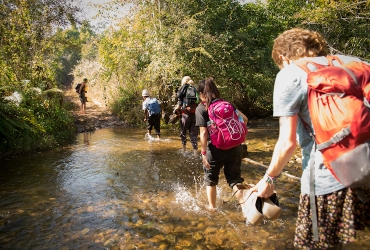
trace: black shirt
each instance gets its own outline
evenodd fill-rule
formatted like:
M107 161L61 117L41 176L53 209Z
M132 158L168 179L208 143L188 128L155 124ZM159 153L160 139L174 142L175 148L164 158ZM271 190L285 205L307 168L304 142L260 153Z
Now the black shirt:
M210 120L208 114L208 110L206 108L204 103L200 103L197 107L195 113L196 119L196 123L195 125L199 127L207 127L207 122Z

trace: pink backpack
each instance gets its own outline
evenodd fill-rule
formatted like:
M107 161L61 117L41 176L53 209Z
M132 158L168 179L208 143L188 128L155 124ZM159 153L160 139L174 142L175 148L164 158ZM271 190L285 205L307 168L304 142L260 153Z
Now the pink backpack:
M220 149L225 150L232 148L239 145L244 142L248 131L244 122L240 121L238 116L233 106L228 102L220 99L212 102L208 108L208 113L210 120L207 124L207 126L211 141L214 146Z

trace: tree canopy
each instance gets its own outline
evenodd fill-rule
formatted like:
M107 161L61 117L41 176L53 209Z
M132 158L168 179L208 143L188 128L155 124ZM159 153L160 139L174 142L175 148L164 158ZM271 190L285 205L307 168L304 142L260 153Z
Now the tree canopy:
M39 128L44 131L44 127L40 125L45 117L34 115L49 112L53 106L55 111L57 104L43 106L42 113L39 106L34 106L24 101L18 106L13 106L14 102L5 101L4 97L12 95L16 91L25 97L34 98L31 89L35 87L47 91L71 80L72 75L77 79L84 77L89 78L90 88L89 92L100 98L125 120L134 124L139 124L141 118L138 114L140 110L140 94L142 89L147 88L162 101L167 111L171 112L174 101L174 93L180 85L181 78L186 75L191 76L195 83L201 79L213 76L224 98L230 101L251 118L263 118L272 115L272 95L275 75L279 70L271 58L272 45L275 38L285 30L295 27L308 28L322 33L327 40L331 52L351 55L370 61L370 43L367 34L370 24L370 2L363 0L269 0L243 4L235 0L112 0L101 8L98 15L106 15L105 9L118 10L123 6L129 6L132 12L116 16L115 21L101 32L95 31L88 21L79 20L77 17L81 10L74 1L64 0L5 0L0 7L0 15L3 20L0 24L0 91L1 97L0 116L7 117L0 121L0 132L5 136L6 131L20 131L27 128ZM22 110L23 116L15 115Z

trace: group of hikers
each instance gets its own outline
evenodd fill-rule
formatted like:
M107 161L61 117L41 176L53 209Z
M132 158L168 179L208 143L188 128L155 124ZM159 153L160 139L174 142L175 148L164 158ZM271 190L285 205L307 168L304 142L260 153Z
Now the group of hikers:
M369 204L368 198L370 183L370 117L370 64L352 56L336 55L329 55L327 43L322 35L312 30L293 28L282 33L273 41L272 58L280 70L276 76L273 97L273 115L279 118L279 136L273 152L271 161L265 174L255 185L246 185L241 175L242 152L240 144L222 148L221 139L215 137L215 131L225 129L221 126L235 126L227 131L232 136L231 130L245 137L247 130L246 125L248 121L247 117L235 107L224 102L213 78L202 79L195 89L190 77L186 76L182 79L181 86L177 93L178 102L174 110L175 115L181 114L181 132L182 150L186 152L186 137L188 132L194 155L198 154L197 136L200 135L200 146L209 211L217 211L216 202L219 175L222 168L227 182L241 206L244 215L249 223L257 225L263 217L273 219L279 217L281 210L275 191L275 187L284 168L292 156L298 143L302 151L302 165L301 190L294 242L295 247L303 249L341 249L344 244L355 241L356 231L370 225ZM147 90L143 90L143 109L146 115L148 134L154 126L158 138L160 136L159 115L152 117L148 111L151 99ZM337 127L339 122L351 122L351 124L332 135L324 142L322 133L332 132L324 130L331 124L323 124L328 116ZM200 102L195 105L189 102L187 90L193 88L199 93ZM220 117L225 121L223 125L216 123ZM224 114L219 110L215 111L217 105L222 107ZM334 108L345 112L335 113Z
M307 29L293 28L282 33L273 41L272 58L280 70L276 76L273 97L273 115L279 118L279 136L273 152L271 161L265 174L255 185L243 184L244 180L241 175L242 149L241 144L246 139L248 118L242 112L222 98L213 78L202 79L196 87L189 76L183 77L180 88L177 92L177 103L173 112L173 116L180 116L182 149L185 153L188 133L194 155L198 156L198 134L200 138L200 150L204 172L204 179L208 201L207 210L217 212L217 185L222 167L227 182L237 200L248 223L256 225L264 218L275 219L279 217L281 210L275 189L282 171L294 153L297 143L301 147L302 163L301 190L294 242L295 247L303 249L341 249L343 245L355 241L356 231L370 225L370 204L368 200L370 181L370 64L352 56L338 55L329 55L327 43L322 35L317 32ZM151 97L145 88L142 92L143 102L142 106L149 136L154 126L156 136L160 139L160 129L161 109L157 99ZM86 100L84 87L87 82L85 78L78 92L81 100L81 112L85 113ZM335 132L341 122L346 125Z

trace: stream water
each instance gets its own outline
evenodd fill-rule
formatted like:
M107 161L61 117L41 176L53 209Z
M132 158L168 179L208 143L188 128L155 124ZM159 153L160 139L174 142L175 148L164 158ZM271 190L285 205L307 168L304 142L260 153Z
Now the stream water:
M284 214L276 221L265 221L259 226L247 226L241 210L222 175L218 190L218 213L210 213L204 209L207 203L200 157L192 156L190 147L188 153L181 153L181 144L178 134L172 131L164 131L161 140L146 138L144 130L123 128L101 129L91 133L79 134L74 145L61 149L0 161L0 249L170 249L292 249L299 192L299 182L284 178L278 192ZM242 173L247 183L256 183L265 170L260 167L242 163ZM345 249L370 249L369 234L367 230L358 236L358 241L350 245Z

